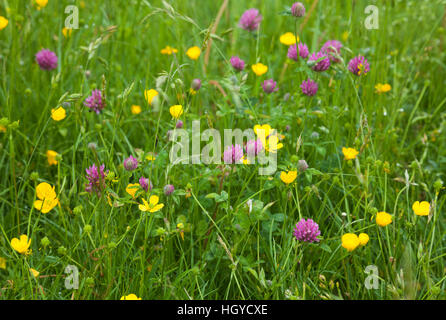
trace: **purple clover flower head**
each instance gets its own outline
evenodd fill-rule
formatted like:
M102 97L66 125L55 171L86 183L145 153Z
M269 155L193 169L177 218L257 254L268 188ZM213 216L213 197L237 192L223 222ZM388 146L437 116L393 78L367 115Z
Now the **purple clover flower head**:
M151 182L148 178L141 177L139 180L139 183L142 189L146 191L144 192L148 192L149 188L150 190L154 187L153 186Z
M302 159L298 161L298 166L297 164L299 171L303 172L307 170L309 166L308 165L306 161Z
M310 96L310 97L316 95L318 90L318 84L312 80L310 79L303 81L300 87L305 95Z
M194 79L191 84L191 88L195 91L201 90L200 89L202 84L200 79Z
M92 95L87 98L84 102L84 105L89 108L90 108L90 111L93 111L97 113L95 114L99 114L105 106L105 102L102 97L102 94L100 90L96 89L92 91Z
M36 57L36 61L39 65L42 70L46 70L49 71L57 68L58 64L58 58L55 53L47 49L43 49L37 53L35 57Z
M125 159L123 164L125 169L128 171L132 171L136 169L137 169L138 165L138 160L131 155L130 156L130 157L126 159Z
M309 50L307 45L303 43L299 43L298 45L299 53L300 57L304 59L306 59L307 58L309 54Z
M183 121L179 120L178 120L176 124L176 128L179 129L183 128Z
M223 154L223 159L225 164L239 163L243 156L243 149L240 145L236 144L234 145L228 146L225 150Z
M316 223L311 219L301 219L296 225L293 234L296 238L298 241L302 241L311 243L320 241L321 240L316 238L322 233L320 232L318 224Z
M258 10L254 8L253 8L246 10L242 15L239 22L239 26L244 29L248 31L256 31L258 28L262 20L262 16L260 15Z
M256 140L253 139L248 141L246 145L246 151L247 155L251 157L256 156L263 150L263 145L261 140L260 138Z
M322 58L324 58L323 59L314 65L313 64L312 70L318 72L322 72L328 70L330 66L330 61L329 56L322 52L317 52L319 53L313 53L309 59L309 62L315 62Z
M318 84L314 81L310 79L303 81L300 87L301 88L303 93L308 96L313 96L317 94L318 88Z
M296 45L292 45L288 47L287 57L290 59L296 61L298 60L298 56L297 49Z
M292 45L289 47L287 57L295 61L299 60L298 59L298 54L301 58L305 59L308 57L309 53L309 51L307 45L302 43L299 43L298 46L294 45Z
M237 56L233 56L230 58L230 62L232 66L232 67L238 71L240 71L244 70L245 66L245 62Z
M341 60L336 56L340 56L340 51L343 46L341 42L337 40L329 40L322 46L321 51L327 55L332 63L339 63Z
M278 91L277 82L272 79L268 79L263 82L262 87L265 93L269 93L268 94Z
M164 193L166 196L170 196L174 191L175 189L173 185L169 184L165 186L164 189Z
M303 17L305 14L305 7L301 2L297 2L292 5L291 10L292 15L297 18Z
M350 61L348 65L348 70L352 73L357 76L366 75L370 70L370 66L366 58L360 55L356 56L358 57L355 57L351 60Z
M87 173L86 177L88 181L84 190L90 193L94 192L100 197L102 192L106 187L105 180L106 174L109 172L104 173L105 164L100 165L99 172L97 167L94 163L90 168L86 169L86 173Z

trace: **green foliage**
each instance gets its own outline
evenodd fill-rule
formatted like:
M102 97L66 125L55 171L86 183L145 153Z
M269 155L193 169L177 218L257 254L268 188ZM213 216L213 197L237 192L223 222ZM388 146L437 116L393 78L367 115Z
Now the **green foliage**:
M0 14L10 21L0 35L0 299L116 299L132 293L145 299L445 299L445 203L446 159L445 32L443 24L444 0L373 1L380 11L379 30L367 30L364 26L366 1L319 1L312 11L313 0L304 1L308 17L297 21L288 13L292 2L274 0L252 1L230 1L218 23L215 19L223 1L51 0L39 11L27 0L0 2ZM170 105L182 104L184 128L190 132L192 120L201 120L201 129L245 129L267 123L284 135L283 148L278 151L278 171L270 177L258 175L258 166L191 165L170 163L168 133L177 125L169 113ZM288 48L279 41L280 34L295 31L314 53L329 39L341 40L343 62L316 76L302 60L294 62L286 58ZM46 215L35 209L36 187L44 181L54 187L60 203ZM302 243L293 238L293 228L301 218L312 218L321 229L320 242ZM103 164L108 171L105 191L99 196L85 191L87 167ZM250 33L236 26L243 11L256 6L264 17L259 32ZM65 6L72 3L80 7L80 29L66 39L62 33ZM366 76L358 79L346 71L345 64L358 53L366 56L372 68ZM44 47L54 51L59 58L58 69L49 72L41 70L35 61L35 54ZM93 89L103 90L107 105L99 116L82 105ZM370 241L349 253L340 244L344 233L368 233ZM304 158L310 167L288 186L280 180L280 171L297 170L297 161ZM32 241L30 256L22 255L12 249L10 240L26 233ZM67 289L63 283L68 264L79 268L79 290ZM365 267L376 264L379 271L379 289L365 289ZM149 178L154 187L147 193L140 189L134 198L126 190L129 183L137 183L141 176ZM156 193L164 207L156 213L142 212L137 206ZM302 94L299 85L310 76L320 84L318 94L311 99ZM424 200L430 202L430 216L415 216L411 204ZM245 72L235 74L228 61L235 54L247 62ZM262 81L272 78L278 82L279 91L266 96L261 87ZM392 223L386 227L376 226L375 217L380 210L392 214ZM131 154L140 161L136 172L125 171L123 161ZM345 161L341 149L348 146L361 151L357 159ZM268 66L268 73L256 78L250 66L259 61ZM51 118L51 110L61 106L65 108L68 116L58 123ZM188 48L195 45L203 49L200 58L194 62L185 55ZM148 88L160 92L158 102L149 105L143 95ZM204 85L194 96L189 93L190 83L198 77ZM46 151L56 150L58 164L49 166ZM391 84L391 92L376 94L375 84ZM161 55L160 51L168 45L179 50L176 55ZM174 194L166 196L162 188L169 183L175 186ZM132 115L131 105L140 105L143 112ZM41 273L37 278L30 274L30 267Z

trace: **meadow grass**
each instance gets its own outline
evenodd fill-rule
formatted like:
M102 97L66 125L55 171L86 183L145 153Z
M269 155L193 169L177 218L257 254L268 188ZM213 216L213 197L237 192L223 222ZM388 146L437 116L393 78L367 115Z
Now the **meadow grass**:
M1 0L0 11L10 22L0 33L0 116L3 128L0 135L0 299L118 299L132 292L143 299L445 299L445 229L446 129L445 0L357 1L303 0L308 13L300 21L285 13L293 2L281 0L247 1L152 1L144 0L52 1L40 10L29 0ZM176 104L184 105L183 126L190 131L192 120L201 120L201 129L245 129L267 123L284 135L283 148L278 151L278 171L272 176L258 176L258 166L186 165L170 164L168 131L176 127L168 108ZM369 59L370 73L358 78L340 66L312 76L320 85L316 97L304 97L299 87L310 71L302 62L287 59L287 47L278 41L281 34L296 31L312 52L317 52L328 39L341 40L344 64L359 53ZM149 178L164 207L156 213L141 212L138 207L145 195L134 199L125 191L129 183L137 183L140 176ZM37 186L44 181L54 186L60 204L45 215L34 207ZM108 171L107 188L100 196L85 191L87 167L103 164ZM308 243L296 241L292 229L301 218L311 218L320 226L320 242ZM237 26L242 13L249 8L257 8L264 18L258 31L251 33ZM34 55L44 47L54 51L60 59L56 71L41 71ZM79 6L80 28L67 37L61 33L67 16L63 11L68 4ZM99 116L82 104L96 87L106 93L106 106ZM340 245L344 233L368 233L370 241L350 253ZM20 254L10 246L11 239L24 234L32 239L30 255ZM365 29L365 8L372 3L379 9L379 29ZM296 170L300 158L310 166L288 185L280 180L280 171ZM79 268L79 289L70 291L64 285L68 264ZM365 267L375 265L379 272L379 288L367 290ZM249 65L243 73L235 73L229 62L231 55L239 55ZM415 201L430 201L430 216L417 216L411 207ZM266 96L260 84L271 77L278 82L279 91ZM140 159L137 171L127 172L122 163L130 154ZM144 91L152 88L160 91L158 105L151 105L144 99ZM374 218L382 210L392 215L392 223L385 227L378 226ZM51 119L51 110L63 104L68 116L60 122ZM361 152L355 160L343 160L342 147L352 147ZM268 73L258 78L250 66L259 61L268 66ZM184 52L195 44L202 49L199 60L190 60ZM192 79L200 78L204 86L194 95L188 94ZM57 165L49 166L45 152L52 149L59 154ZM377 95L375 84L390 83L392 91ZM164 55L159 52L169 44L179 51L174 55ZM166 196L162 190L167 183L175 186L174 195ZM141 105L142 113L132 114L131 105ZM40 272L37 278L30 273L30 267ZM151 152L155 160L145 159Z

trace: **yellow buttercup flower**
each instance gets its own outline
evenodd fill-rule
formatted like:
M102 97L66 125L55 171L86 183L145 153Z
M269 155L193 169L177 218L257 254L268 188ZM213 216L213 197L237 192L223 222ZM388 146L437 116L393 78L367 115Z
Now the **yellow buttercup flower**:
M266 125L255 125L254 127L254 131L255 133L261 141L266 151L274 153L276 153L278 149L279 149L283 148L283 144L279 142L279 137L275 129L274 129L268 124L264 124Z
M137 105L133 105L132 104L131 109L132 114L136 114L134 115L141 113L142 111L142 110L141 106Z
M37 9L39 10L45 7L46 7L46 6L48 2L48 0L35 0L36 6L37 4Z
M279 137L276 135L272 135L266 140L265 144L262 140L262 142L266 151L273 153L276 153L279 149L283 148L283 144L281 143L279 143Z
M361 233L358 238L359 240L359 244L360 246L364 246L368 243L369 239L369 236L365 233Z
M6 269L6 259L2 257L0 257L0 269Z
M378 212L376 218L376 222L378 225L383 227L386 226L392 222L392 218L391 215L385 212Z
M55 206L59 204L59 201L57 197L56 193L54 189L56 187L51 187L51 185L45 182L39 184L36 188L36 197L41 200L36 200L34 203L34 207L35 209L40 211L45 214L52 210Z
M419 216L428 216L430 211L430 203L426 201L422 201L422 202L417 201L413 204L412 208L415 214Z
M343 32L342 37L342 38L345 43L348 39L349 37L349 33L348 31L344 31L346 32Z
M156 96L158 96L158 92L154 89L149 89L151 90L145 90L144 92L145 98L149 104L150 105L152 105L153 101Z
M59 154L55 151L51 150L47 150L46 154L49 166L58 164L58 161L56 160L56 156Z
M257 136L262 139L262 137L265 139L271 134L273 130L271 126L268 124L264 124L266 125L255 125L254 127L254 131Z
M8 23L9 23L8 19L4 18L6 17L0 16L0 30L2 30L7 27Z
M173 53L177 53L178 51L178 50L169 46L166 46L165 48L161 50L161 54L166 55L172 55Z
M27 255L31 254L31 250L29 250L29 248L31 244L31 239L28 240L28 236L26 235L21 235L20 238L21 239L13 238L10 243L12 248L16 251L21 254Z
M347 148L343 147L342 149L343 155L344 153L345 160L351 160L355 159L359 152L353 148Z
M341 239L342 243L342 247L343 247L348 250L347 251L351 252L357 248L360 243L360 241L357 235L352 233L346 233L348 234L344 234Z
M179 223L178 222L177 227L180 231L180 235L183 241L184 241L184 225L183 223Z
M132 196L132 198L136 198L135 197L136 192L139 190L140 184L138 183L134 183L136 184L128 184L128 186L126 188L126 192Z
M183 106L181 105L175 105L170 107L170 114L171 114L173 118L178 119L183 113Z
M55 109L52 109L51 111L51 115L52 119L56 121L60 121L64 119L65 119L66 115L66 111L63 107L59 107Z
M64 27L62 30L62 33L65 38L67 38L71 37L72 32L73 30L72 28L68 28Z
M280 36L280 42L285 45L290 46L296 44L300 40L298 36L296 37L293 33L289 32L286 33Z
M257 63L257 64L252 65L252 69L254 73L258 76L260 76L264 74L268 71L268 67L265 65L261 63Z
M156 158L154 154L152 153L150 153L144 158L149 161L154 161Z
M391 86L388 84L382 84L378 83L375 87L376 91L378 94L385 93L389 92L391 90Z
M290 171L286 172L282 171L280 175L280 178L284 183L289 184L295 181L297 177L297 171Z
M123 296L119 299L122 300L142 300L142 299L138 297L134 294L130 294L126 296Z
M158 211L162 209L165 206L162 203L158 204L159 200L159 197L155 195L152 195L149 199L149 203L144 199L142 199L143 202L144 203L139 205L139 209L144 212L148 212L153 213Z
M5 126L1 125L0 126L0 132L5 133L6 133L7 129Z
M194 46L190 48L186 51L186 54L189 58L193 60L197 60L199 57L201 53L201 49L197 46Z
M32 268L29 269L29 270L32 275L36 278L40 275L40 272Z

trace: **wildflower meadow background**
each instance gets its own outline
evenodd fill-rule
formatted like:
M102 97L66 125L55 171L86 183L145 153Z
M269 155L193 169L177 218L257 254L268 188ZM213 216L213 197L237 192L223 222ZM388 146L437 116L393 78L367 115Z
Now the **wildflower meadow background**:
M445 299L446 103L445 0L344 1L307 0L297 3L285 0L152 1L146 0L2 0L0 10L0 299ZM169 155L176 129L190 133L193 120L200 120L201 130L254 129L256 139L222 147L221 164L172 164ZM277 171L271 175L258 175L261 164L248 161L262 152L277 155Z

